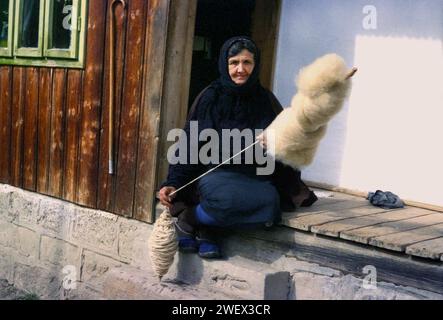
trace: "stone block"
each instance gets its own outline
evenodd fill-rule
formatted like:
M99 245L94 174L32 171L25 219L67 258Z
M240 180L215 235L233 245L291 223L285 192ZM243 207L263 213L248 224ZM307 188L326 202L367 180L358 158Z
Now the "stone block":
M65 241L53 238L46 236L42 236L40 247L40 259L43 261L48 262L55 265L65 266L69 265L80 266L80 248Z
M4 279L8 281L8 282L12 282L13 280L13 271L14 265L13 261L12 256L6 253L5 251L0 248L0 279Z
M13 224L8 222L0 221L0 245L4 247L12 249L15 252L25 257L36 258L38 257L39 234L38 234L32 230L23 227L17 226Z
M0 300L9 300L7 301L15 300L19 300L26 296L26 292L19 290L13 286L10 282L1 278L0 279Z
M338 288L344 288L340 284L340 279L338 278L319 275L307 272L297 272L292 275L293 283L289 297L290 300L338 300L345 299L346 296L353 296L348 292L356 292L358 289L356 285L350 282L348 285L353 286L348 288L344 287L345 293Z
M11 208L11 197L12 191L6 188L2 185L2 187L0 187L0 220L5 220L9 222L11 222L15 220L17 218L12 215L10 208Z
M63 201L50 198L43 198L40 203L40 208L38 212L37 219L37 223L44 231L44 233L52 235L56 235L60 238L64 239L68 239L69 235L69 229L70 221L72 217L74 210L74 206L70 204L61 202Z
M103 298L113 300L123 299L128 300L140 300L142 299L157 300L163 299L174 300L228 299L223 294L212 292L206 288L188 285L177 281L166 281L160 282L151 273L131 267L118 267L109 271L105 278L103 286Z
M398 286L391 283L378 282L370 286L364 284L363 280L350 274L339 277L328 277L310 273L302 272L293 274L293 283L289 297L290 299L299 300L405 300L428 299L441 299L443 296L436 293L431 292L409 287Z
M364 285L363 280L350 274L338 277L329 277L307 272L298 272L293 274L293 286L289 298L296 300L390 300L399 297L399 290L394 286L388 291L379 284L373 287ZM408 299L413 298L410 295ZM408 296L403 294L403 297Z
M90 286L87 284L79 282L74 290L65 290L63 291L61 299L66 300L99 300L103 299L103 293Z
M92 249L103 250L108 252L117 253L118 241L117 242L118 230L118 218L116 215L104 212L80 208L76 210L72 223L71 242L79 242L87 247Z
M390 283L382 282L378 282L375 288L365 288L361 285L355 294L354 293L353 299L358 300L443 300L443 295L436 293L428 291L406 286L401 286Z
M87 283L95 288L101 288L103 280L103 276L111 269L115 267L123 265L123 263L117 260L85 249L82 255L81 280L82 282Z
M19 253L26 257L35 258L38 258L39 240L40 235L33 231L23 227L17 227L17 238Z
M214 291L219 292L234 299L286 299L289 293L290 283L290 276L289 272L275 270L266 265L256 261L252 262L239 257L231 258L227 261L221 260L210 261L202 259L196 255L183 254L179 253L176 257L175 262L168 273L165 278L179 280L189 284L201 284Z
M17 226L10 222L0 220L0 246L4 246L3 247L16 249L18 248L16 239L17 237Z
M37 220L37 214L39 209L40 201L42 196L37 194L32 193L23 191L18 191L11 194L10 202L11 204L10 212L10 216L14 218L14 223L24 226L35 228Z
M307 262L298 260L299 261L294 261L290 264L293 269L294 272L307 272L315 274L320 275L331 277L337 277L342 275L343 274L339 271L331 268L321 266L317 264ZM290 259L293 260L295 259Z
M38 295L39 299L60 299L60 289L62 286L62 274L51 272L51 270L42 268L38 266L32 266L16 262L14 270L14 286L21 290Z
M125 218L120 218L120 224L118 250L119 256L130 261L131 265L137 266L143 268L149 268L150 262L148 246L148 241L152 231L153 227L145 223L127 219Z

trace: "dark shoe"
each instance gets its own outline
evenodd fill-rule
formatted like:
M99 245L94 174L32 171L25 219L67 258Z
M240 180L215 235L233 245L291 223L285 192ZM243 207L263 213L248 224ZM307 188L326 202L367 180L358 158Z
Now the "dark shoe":
M316 202L318 199L314 192L310 190L309 197L302 202L301 207L308 207L312 206L312 204Z
M266 222L264 225L264 230L268 231L273 229L274 225L274 223L272 222Z
M202 240L199 240L199 248L198 253L200 257L208 259L216 259L221 257L221 254L219 246L215 243Z
M214 230L210 228L206 227L199 227L198 234L196 238L198 243L199 247L198 253L200 257L210 259L215 259L221 257L221 251L219 247L216 242L214 235Z
M197 253L199 249L199 245L195 238L188 237L178 238L179 243L178 244L179 252L186 253Z
M199 245L196 239L195 238L195 234L194 230L190 229L188 225L181 223L179 219L175 224L177 234L178 244L179 251L183 253L194 253L198 252Z

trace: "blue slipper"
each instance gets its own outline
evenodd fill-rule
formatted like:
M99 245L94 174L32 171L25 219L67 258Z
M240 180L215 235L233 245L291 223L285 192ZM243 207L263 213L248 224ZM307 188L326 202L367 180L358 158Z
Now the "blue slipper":
M220 258L221 256L220 248L217 244L203 240L199 240L199 248L198 253L200 257L209 259L213 259Z
M191 237L180 237L178 238L179 244L178 242L179 251L183 253L194 253L198 252L199 246L198 242L193 238Z

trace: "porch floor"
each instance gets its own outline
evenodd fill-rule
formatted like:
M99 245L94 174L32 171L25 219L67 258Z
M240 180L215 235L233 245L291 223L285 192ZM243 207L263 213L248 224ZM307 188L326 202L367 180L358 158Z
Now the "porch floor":
M443 261L443 213L436 211L407 206L401 209L388 210L372 206L367 199L346 194L318 189L313 189L319 199L312 207L299 209L295 212L287 212L283 214L282 225L295 229L355 242L370 246L378 247L406 254L406 255Z

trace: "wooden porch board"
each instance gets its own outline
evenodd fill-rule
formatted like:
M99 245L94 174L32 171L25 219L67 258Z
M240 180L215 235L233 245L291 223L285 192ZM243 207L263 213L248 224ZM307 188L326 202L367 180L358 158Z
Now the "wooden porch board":
M349 202L350 200L354 200L358 202L364 202L363 198L336 192L320 190L321 189L310 188L314 191L318 198L314 206L302 208L300 210L289 212L284 213L287 217L294 216L298 217L306 215L313 214L326 211L335 207L340 207L340 203L345 202Z
M319 211L315 214L312 214L295 217L292 215L283 215L283 224L298 229L306 231L313 231L310 227L341 220L363 216L385 211L387 210L375 207L370 207L361 202L352 200L348 202L346 201L333 204L326 209Z
M393 234L382 236L376 237L369 240L369 244L379 247L387 249L401 252L405 251L407 246L420 242L434 239L438 238L443 237L443 223L435 225L411 230Z
M388 210L380 208L372 207L363 207L359 208L356 208L360 211L367 211L369 214L339 220L330 222L324 224L313 226L311 229L312 232L328 236L339 237L343 231L353 230L355 229L359 230L359 229L364 227L371 226L379 224L384 221L388 221L404 219L403 215L398 212L400 210ZM355 240L353 239L346 239L349 240ZM417 215L413 215L414 218Z
M419 227L432 225L435 220L428 216L433 216L432 211L416 208L408 208L406 209L401 209L355 219L352 219L355 221L344 221L342 227L337 225L336 230L340 233L340 238L366 244L368 244L369 239L375 237L413 229ZM341 230L337 230L340 227L341 227Z
M373 206L364 198L341 193L314 189L319 199L314 205L308 208L301 208L296 212L284 212L282 219L282 225L295 229L356 242L367 245L404 253L411 256L443 261L443 213L431 210L414 207L409 207L398 209L385 209Z
M348 209L367 206L367 200L354 199L350 200L327 198L320 198L313 206L306 208L301 208L297 211L291 212L285 212L283 216L287 219L291 219L298 218L310 215L315 215L320 213L329 212L339 212Z
M443 237L435 239L424 241L411 245L406 248L406 253L410 255L438 260L439 259L443 262Z
M331 205L339 203L337 202L341 202L345 201L343 199L325 198L319 198L315 204L315 207L310 207L304 208L300 211L285 212L286 215L290 216L294 216L298 217L311 214L320 212L326 209L321 209L323 208Z

